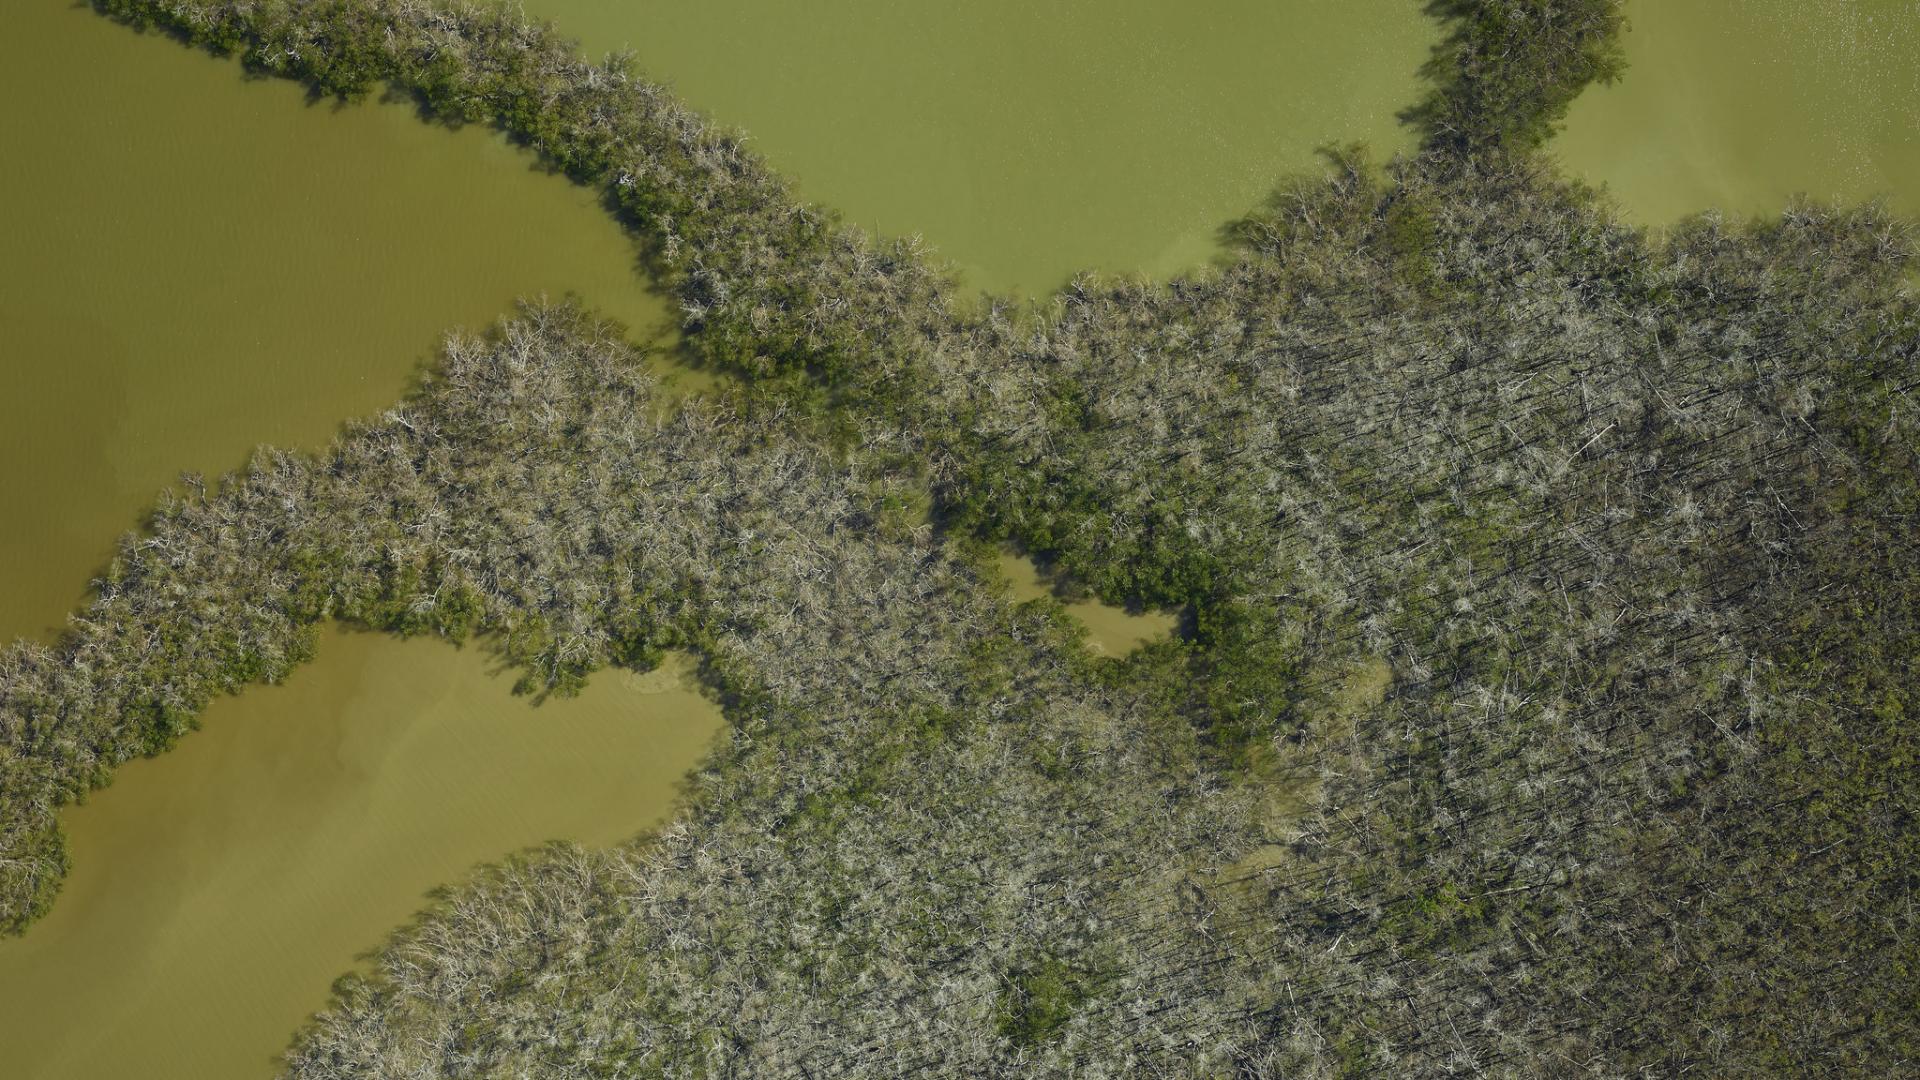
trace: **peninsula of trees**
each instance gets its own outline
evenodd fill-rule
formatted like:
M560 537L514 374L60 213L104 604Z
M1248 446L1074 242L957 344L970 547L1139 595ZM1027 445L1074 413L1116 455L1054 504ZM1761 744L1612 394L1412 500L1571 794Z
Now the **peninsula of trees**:
M685 349L741 387L666 410L618 331L571 307L526 307L482 340L457 339L417 394L316 457L267 452L223 483L174 495L124 548L62 643L0 653L0 922L17 931L53 902L64 863L55 812L130 757L170 747L211 697L286 674L326 619L490 643L541 693L568 693L604 665L651 666L665 648L695 652L733 728L670 828L610 852L557 847L482 872L399 932L289 1052L287 1076L1650 1076L1901 1075L1920 1057L1914 689L1920 613L1920 320L1911 225L1875 209L1800 205L1753 225L1704 216L1657 237L1621 223L1599 194L1558 177L1539 148L1575 94L1621 71L1613 0L1444 0L1419 153L1379 165L1352 149L1236 225L1232 260L1166 285L1082 278L1043 309L969 299L911 244L875 242L797 200L762 163L617 60L590 64L547 28L499 9L402 0L94 0L111 18L169 33L328 95L407 94L437 122L493 124L608 200L685 312ZM1183 633L1116 660L1090 656L1055 604L1012 605L987 585L995 545L1011 540L1109 601L1180 609Z

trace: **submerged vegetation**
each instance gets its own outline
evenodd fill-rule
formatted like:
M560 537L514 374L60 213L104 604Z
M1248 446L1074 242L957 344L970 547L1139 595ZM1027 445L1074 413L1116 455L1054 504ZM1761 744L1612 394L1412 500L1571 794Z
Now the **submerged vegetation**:
M1044 312L958 302L947 276L906 244L877 244L796 202L752 156L615 61L590 65L547 30L496 10L374 0L95 0L114 18L175 33L328 95L409 94L435 119L496 124L575 179L601 186L684 309L687 349L746 388L660 417L636 356L577 310L529 308L485 340L457 340L419 394L318 458L265 453L243 474L170 503L133 539L59 648L17 646L0 660L0 917L17 930L51 902L63 864L54 812L129 757L166 748L212 695L285 674L327 617L455 638L484 633L538 693L568 692L603 664L650 665L666 647L694 650L735 732L664 834L607 853L561 848L485 871L402 931L296 1043L288 1075L1640 1075L1897 1074L1918 1055L1914 731L1920 351L1911 226L1875 210L1802 206L1750 227L1702 217L1659 239L1620 225L1597 194L1558 179L1533 152L1582 86L1618 74L1619 10L1608 0L1446 2L1421 155L1377 166L1351 150L1238 225L1232 263L1167 285L1081 279ZM1013 606L980 586L1010 539L1110 601L1183 609L1186 631L1116 660L1089 656L1052 603Z

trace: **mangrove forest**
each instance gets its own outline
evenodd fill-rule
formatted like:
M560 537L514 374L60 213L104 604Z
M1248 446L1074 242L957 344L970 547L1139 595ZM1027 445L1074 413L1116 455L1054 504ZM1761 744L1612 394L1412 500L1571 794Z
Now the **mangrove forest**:
M208 706L299 676L346 628L467 644L544 710L638 672L677 672L721 717L665 819L612 823L623 841L527 846L446 884L335 983L279 1062L287 1080L393 1077L1899 1077L1920 1065L1920 265L1914 223L1888 204L1797 199L1759 218L1703 212L1650 228L1555 158L1554 139L1582 96L1631 78L1622 0L1407 0L1434 31L1398 150L1340 142L1229 224L1211 265L1160 279L1086 271L1041 300L985 291L918 238L877 236L803 197L747 143L615 54L597 60L518 7L449 0L91 0L104 19L299 85L316 108L397 99L428 125L496 132L601 202L675 324L643 343L594 297L528 297L484 330L452 332L410 392L316 448L264 448L223 478L183 477L121 543L60 635L0 650L0 928L31 940L72 866L61 815L139 757L191 754ZM1125 628L1087 627L1094 599Z

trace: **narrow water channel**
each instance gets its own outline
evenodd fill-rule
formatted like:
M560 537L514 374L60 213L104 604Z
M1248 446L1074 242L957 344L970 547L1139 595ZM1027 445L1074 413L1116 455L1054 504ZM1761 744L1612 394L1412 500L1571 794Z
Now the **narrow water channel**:
M588 191L530 169L529 158L484 131L433 129L400 105L310 106L292 83L244 79L241 69L155 35L140 35L65 0L33 0L9 6L0 49L0 275L0 643L24 635L50 636L159 489L190 469L214 475L242 465L256 444L320 446L346 418L377 413L396 401L449 328L489 326L521 295L575 293L630 325L651 330L664 316L633 267L633 249Z
M1736 218L1777 214L1796 193L1851 202L1884 195L1899 212L1920 216L1920 0L1629 0L1628 76L1615 86L1590 88L1575 104L1553 149L1572 173L1604 183L1631 217L1651 225L1714 207Z
M978 287L1045 295L1082 269L1167 275L1203 265L1218 252L1219 228L1259 205L1283 175L1319 167L1314 150L1325 143L1367 141L1383 156L1412 143L1396 117L1420 92L1417 72L1438 34L1415 0L975 0L969 3L899 3L894 0L618 0L524 0L527 11L550 20L596 55L631 48L642 70L721 123L748 131L753 145L809 197L886 236L922 235Z
M123 766L111 786L63 814L74 867L52 912L19 939L0 939L0 1076L36 1080L260 1080L275 1073L273 1060L305 1017L325 1004L330 982L427 902L427 891L518 849L560 838L600 847L628 838L668 814L680 781L722 730L719 713L674 666L644 676L603 671L578 698L533 706L509 693L510 682L477 648L335 630L324 634L317 660L285 683L213 703L201 729L164 756Z

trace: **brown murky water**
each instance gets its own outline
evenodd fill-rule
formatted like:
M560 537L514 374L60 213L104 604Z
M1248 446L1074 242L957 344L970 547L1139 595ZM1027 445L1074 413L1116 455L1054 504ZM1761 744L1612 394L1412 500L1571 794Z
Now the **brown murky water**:
M515 850L561 838L601 846L626 839L668 814L680 780L714 743L723 721L676 663L644 676L616 671L597 674L581 697L534 706L508 693L512 680L476 648L330 629L315 660L285 683L212 704L199 730L166 755L125 765L110 786L64 814L74 868L52 912L19 939L0 939L0 1076L25 1080L211 1080L267 1077L294 1029L325 1003L329 983L421 907L429 890Z
M346 418L377 413L398 399L449 328L489 326L521 295L574 293L637 328L658 325L663 309L644 289L628 242L587 191L530 169L527 157L480 130L435 130L401 106L310 107L291 83L244 80L239 67L118 26L62 0L10 4L0 50L0 292L0 643L24 635L49 636L159 489L190 469L214 475L242 465L256 444L321 446Z

